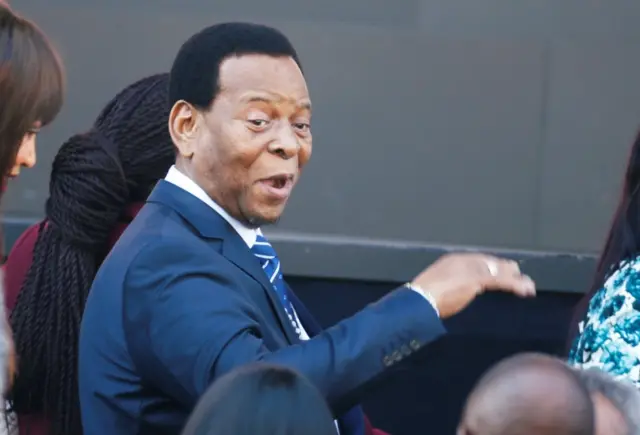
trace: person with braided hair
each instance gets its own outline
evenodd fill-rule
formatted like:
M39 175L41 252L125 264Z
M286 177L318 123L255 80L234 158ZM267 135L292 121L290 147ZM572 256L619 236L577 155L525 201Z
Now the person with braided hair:
M78 435L82 433L77 388L77 355L79 327L85 303L94 275L114 242L139 209L157 181L165 175L176 157L168 129L168 74L158 74L143 79L122 90L101 112L90 131L72 137L62 145L54 160L50 183L50 195L46 203L46 216L43 221L29 228L16 243L7 260L7 303L13 308L10 319L19 358L17 379L10 395L11 408L18 414L20 435Z

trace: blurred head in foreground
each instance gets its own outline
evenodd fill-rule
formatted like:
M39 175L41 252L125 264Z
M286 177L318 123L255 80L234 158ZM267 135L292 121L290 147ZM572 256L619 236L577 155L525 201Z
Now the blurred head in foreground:
M337 431L332 416L324 399L310 382L289 368L262 364L255 364L241 368L228 374L215 383L200 400L181 435L336 435Z
M468 398L458 430L459 435L594 435L594 410L588 391L575 372L562 361L545 355L528 353L517 355L506 359L491 368L481 379Z

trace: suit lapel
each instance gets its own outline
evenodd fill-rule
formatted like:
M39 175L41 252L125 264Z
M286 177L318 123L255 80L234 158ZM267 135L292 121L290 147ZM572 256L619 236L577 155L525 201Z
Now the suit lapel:
M222 241L222 254L229 260L251 277L261 284L270 302L272 308L288 341L293 344L299 342L299 338L295 332L282 305L266 275L260 266L259 262L239 235L228 222L213 209L196 197L177 186L164 180L160 180L146 202L151 203L160 203L171 208L185 219L199 234L202 238Z
M292 326L287 314L283 306L266 275L261 267L259 262L241 238L234 230L233 234L224 240L223 249L223 255L246 273L251 276L261 284L279 321L281 329L283 330L289 343L294 344L299 342L299 338Z

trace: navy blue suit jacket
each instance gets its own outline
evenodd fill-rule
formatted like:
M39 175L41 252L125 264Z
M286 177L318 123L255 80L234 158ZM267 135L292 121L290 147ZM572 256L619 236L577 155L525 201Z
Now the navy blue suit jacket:
M84 435L178 435L196 402L212 382L238 366L257 361L286 365L297 370L313 382L324 396L340 422L341 435L362 435L362 412L356 406L362 398L363 389L384 371L442 334L444 329L432 307L416 292L402 288L325 331L321 331L299 300L292 296L303 325L314 338L304 342L299 340L257 260L237 233L220 215L191 194L163 180L159 182L143 208L121 237L103 263L94 281L85 308L80 335L79 384Z

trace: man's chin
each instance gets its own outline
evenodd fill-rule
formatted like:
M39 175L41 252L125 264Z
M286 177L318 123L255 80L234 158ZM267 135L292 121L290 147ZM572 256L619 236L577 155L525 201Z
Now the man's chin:
M284 210L284 204L282 207L274 208L267 210L262 210L259 212L251 213L249 218L247 219L250 227L257 228L268 225L273 225L277 224L281 217Z

